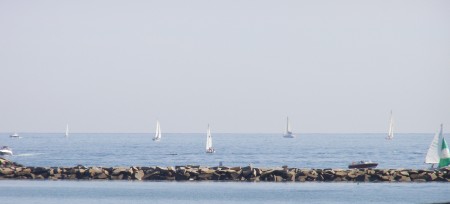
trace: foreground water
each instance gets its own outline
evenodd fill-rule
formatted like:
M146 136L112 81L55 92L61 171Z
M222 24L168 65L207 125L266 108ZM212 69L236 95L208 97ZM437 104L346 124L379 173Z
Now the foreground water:
M142 182L120 181L15 181L5 180L0 182L0 197L3 203L37 203L56 204L63 203L67 204L92 203L200 203L245 203L250 204L273 203L441 203L450 201L450 194L449 185L444 183L417 183L411 184L397 183L274 183L262 182L258 183L216 182Z
M206 138L205 134L163 134L161 142L152 142L152 134L71 134L69 138L65 138L63 134L23 133L21 139L11 139L8 134L0 134L0 145L9 145L13 150L15 155L8 158L19 163L30 166L74 166L78 164L90 166L170 166L191 164L209 166L216 166L221 162L226 166L245 166L251 163L255 166L264 167L279 167L283 165L304 168L346 168L349 162L363 160L371 160L379 163L378 168L427 168L423 161L434 134L397 134L393 141L384 140L385 134L300 134L297 138L291 139L282 138L281 134L213 134L213 144L217 150L215 154L205 154L205 146Z

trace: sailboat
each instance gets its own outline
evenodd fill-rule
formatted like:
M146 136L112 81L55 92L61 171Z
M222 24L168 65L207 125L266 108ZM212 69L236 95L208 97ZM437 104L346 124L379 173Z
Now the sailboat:
M69 135L69 125L67 124L66 126L65 137L68 137Z
M392 140L394 137L394 124L392 111L391 110L390 119L389 126L389 130L388 134L386 138L388 140Z
M161 139L161 130L159 121L157 121L156 128L155 137L154 135L153 141L160 141Z
M434 168L434 164L438 164L438 168L439 168L450 165L450 155L448 145L443 136L443 124L441 124L439 133L435 134L435 135L429 147L427 154L425 158L425 163L430 164L432 164L431 168Z
M206 153L214 153L215 151L212 145L212 140L210 128L208 123L207 135L206 146Z
M293 135L290 125L288 116L287 119L287 123L285 132L283 136L285 138L295 138L295 135Z

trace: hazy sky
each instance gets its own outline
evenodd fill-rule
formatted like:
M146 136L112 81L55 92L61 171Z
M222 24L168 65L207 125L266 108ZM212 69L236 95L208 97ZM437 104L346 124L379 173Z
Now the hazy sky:
M124 1L99 0L71 1L45 1L0 0L0 132L63 132L68 122L72 132L154 132L156 119L160 119L162 132L204 132L209 122L213 132L280 133L284 130L286 116L290 117L294 132L307 133L386 132L388 128L389 110L394 110L396 132L435 132L441 122L450 133L450 1L420 0L388 1L297 1L209 1Z

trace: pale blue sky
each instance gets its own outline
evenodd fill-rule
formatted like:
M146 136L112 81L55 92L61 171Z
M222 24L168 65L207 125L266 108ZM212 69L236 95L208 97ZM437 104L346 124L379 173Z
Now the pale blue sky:
M397 132L435 132L442 122L450 129L450 1L215 1L112 1L108 0L80 1L0 1L0 132L63 132L68 121L72 132L154 132L156 119L160 119L163 132L204 132L209 122L214 132L275 133L283 131L286 115L290 116L294 132L385 132L388 128L389 110L394 110Z

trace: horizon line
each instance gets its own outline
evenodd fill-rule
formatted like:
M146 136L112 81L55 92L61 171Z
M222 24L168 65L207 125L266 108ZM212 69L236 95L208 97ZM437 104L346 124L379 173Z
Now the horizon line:
M294 132L294 134L345 134L387 134L387 132L333 132L298 132ZM156 132L72 132L68 135L73 134L153 134ZM282 132L264 132L266 133L258 132L214 132L214 134L285 134ZM65 134L65 132L35 132L28 131L24 132L16 132L14 133L27 134L34 134L32 133L41 134ZM207 134L203 132L165 132L167 133L162 133L165 134ZM430 132L396 132L396 134L434 134L436 133ZM11 134L14 132L0 132L0 134Z

